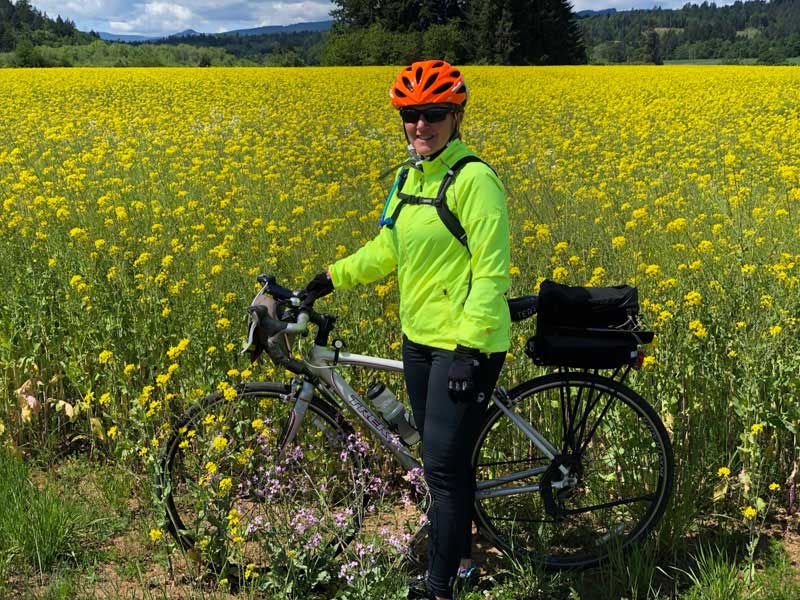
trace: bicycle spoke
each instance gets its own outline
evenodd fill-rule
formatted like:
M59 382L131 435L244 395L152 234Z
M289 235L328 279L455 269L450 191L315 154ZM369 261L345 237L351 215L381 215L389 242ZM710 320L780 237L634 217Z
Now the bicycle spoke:
M219 571L254 564L264 569L284 564L286 549L297 548L321 557L338 552L351 538L360 524L366 487L360 477L361 456L370 455L342 426L341 417L331 408L314 398L295 440L279 454L275 445L280 436L279 420L270 420L268 411L282 387L274 384L259 384L258 390L228 402L214 395L203 402L202 409L186 412L168 443L162 465L169 479L163 486L170 530L184 548L191 549L198 543L195 553Z
M638 502L655 500L655 494L646 494L635 497L599 504L573 509L569 509L565 510L565 514L570 515L576 515L584 513Z
M598 397L590 409L586 413L584 417L577 449L577 454L582 455L588 445L593 438L594 434L614 401L614 397L609 395L608 401L595 421L588 435L584 436L585 432L585 426L588 421L590 411L595 408L602 398L603 394L598 392Z
M504 522L519 523L545 523L556 524L558 521L554 519L535 519L512 517L499 516L495 515L491 515L492 521Z
M642 537L663 512L671 484L672 468L671 451L666 433L652 409L630 389L612 380L595 374L562 372L540 378L521 385L509 394L516 418L527 424L525 429L499 409L491 411L480 436L473 460L477 476L476 515L487 535L505 550L538 559L549 567L580 567L593 565L605 558L614 546L625 548ZM537 463L532 460L530 424L535 425L535 435L545 437L554 447L563 449L562 455Z

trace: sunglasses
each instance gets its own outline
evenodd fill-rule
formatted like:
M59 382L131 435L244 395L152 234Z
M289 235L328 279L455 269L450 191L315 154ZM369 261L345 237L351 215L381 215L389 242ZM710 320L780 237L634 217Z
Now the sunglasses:
M449 113L453 112L452 109L445 107L434 107L423 110L405 107L399 110L401 118L404 123L417 123L421 115L427 123L438 123L444 121Z

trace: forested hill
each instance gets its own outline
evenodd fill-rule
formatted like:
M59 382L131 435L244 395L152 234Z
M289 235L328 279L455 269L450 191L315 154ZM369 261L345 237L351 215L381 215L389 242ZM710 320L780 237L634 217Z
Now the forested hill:
M96 39L94 35L78 31L72 21L63 19L59 16L54 19L50 18L31 5L28 0L18 0L15 5L8 0L0 0L0 52L8 52L14 50L20 44L32 46L36 45L55 46L81 44L86 44Z
M658 62L662 60L685 60L714 59L730 62L747 59L756 59L760 62L779 63L789 58L800 56L800 0L773 0L769 2L758 1L738 2L728 6L717 6L713 3L687 4L682 9L670 10L659 9L623 11L584 17L579 21L591 62Z
M574 13L569 0L517 0L501 3L494 0L418 0L421 10L410 11L406 0L387 0L377 4L363 0L333 0L335 24L332 30L251 34L179 36L136 45L99 41L97 34L80 32L70 20L57 16L54 20L32 6L30 0L0 0L0 66L30 66L289 65L400 64L420 57L441 56L456 63L523 64L614 63L658 63L669 61L761 62L769 64L800 63L800 0L742 1L719 7L712 3L686 4L683 8L618 11L607 9Z

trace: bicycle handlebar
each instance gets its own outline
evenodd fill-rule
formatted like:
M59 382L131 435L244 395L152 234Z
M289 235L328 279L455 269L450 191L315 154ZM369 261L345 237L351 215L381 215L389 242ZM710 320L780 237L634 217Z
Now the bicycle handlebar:
M302 334L308 330L308 326L311 321L311 316L309 312L310 309L301 309L298 315L298 320L294 323L283 323L286 325L285 330L287 333Z
M308 332L311 322L319 327L314 344L326 346L336 320L334 316L315 312L309 304L301 301L303 293L293 291L278 284L274 275L262 274L256 279L263 286L247 310L250 316L248 339L242 353L249 351L253 361L265 350L275 365L282 366L295 373L308 373L304 363L291 357L289 335L304 335ZM280 308L290 310L289 314L279 315ZM293 320L287 320L290 314Z
M296 373L305 373L304 363L294 359L289 355L288 340L284 336L289 335L306 334L311 323L315 324L319 327L314 344L326 346L336 319L333 315L316 313L311 306L301 300L303 292L296 292L278 284L275 276L270 274L262 274L256 277L262 288L248 309L251 318L247 344L243 352L250 350L252 361L265 349L273 362ZM536 313L538 296L523 296L507 300L512 321L518 321L529 318ZM291 306L297 319L293 322L275 318L275 304L269 305L270 301ZM264 302L264 296L269 297L269 301Z

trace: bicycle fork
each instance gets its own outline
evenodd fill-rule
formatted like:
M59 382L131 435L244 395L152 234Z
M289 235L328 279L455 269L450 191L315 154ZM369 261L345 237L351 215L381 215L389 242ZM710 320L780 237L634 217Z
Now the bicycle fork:
M294 440L303 422L304 417L315 391L313 384L307 380L303 380L299 390L300 391L293 394L295 400L294 405L287 421L284 426L278 443L279 453L282 455L284 451Z

